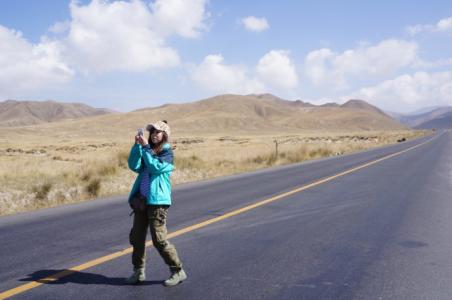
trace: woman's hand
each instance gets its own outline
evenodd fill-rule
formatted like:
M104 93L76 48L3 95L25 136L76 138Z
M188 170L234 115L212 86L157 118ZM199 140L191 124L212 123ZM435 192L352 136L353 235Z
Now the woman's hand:
M145 136L136 136L138 137L138 141L142 146L146 146L148 143L148 141L143 137Z
M139 141L139 135L136 135L135 138L135 144L141 143Z

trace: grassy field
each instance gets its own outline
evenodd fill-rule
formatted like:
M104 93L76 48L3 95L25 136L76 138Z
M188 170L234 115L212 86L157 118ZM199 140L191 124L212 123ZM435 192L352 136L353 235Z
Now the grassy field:
M0 138L0 215L9 214L92 199L99 197L128 193L136 176L127 166L127 158L133 142L133 132L130 133L130 138L92 137L57 135L46 138L39 134L16 133ZM402 138L410 139L427 134L427 131L407 131L371 132L308 132L285 135L274 134L230 135L174 136L171 142L174 148L175 158L175 170L172 176L172 181L174 185L274 166L293 163L317 158L344 154L375 147L395 143ZM276 154L276 141L279 146Z

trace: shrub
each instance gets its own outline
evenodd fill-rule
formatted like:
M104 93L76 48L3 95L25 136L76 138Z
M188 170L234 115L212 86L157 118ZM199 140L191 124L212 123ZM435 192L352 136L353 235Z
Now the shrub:
M51 189L52 185L52 183L48 182L46 182L42 184L37 186L34 186L32 190L35 194L36 192L35 198L41 200L46 199L48 194Z
M127 160L128 160L129 152L128 150L120 150L122 151L118 151L116 155L117 163L117 165L119 168L128 169L128 165Z
M94 196L94 197L98 196L101 186L101 182L99 178L93 178L93 179L89 181L85 188L85 190L90 196Z
M107 162L108 163L104 163L97 167L97 173L101 176L114 175L117 171L117 165L111 164Z
M307 159L307 152L305 147L300 147L299 149L295 151L286 152L285 151L284 156L287 162L291 163L295 163L303 161Z
M329 148L325 147L322 147L314 149L310 151L309 152L309 157L311 158L315 158L326 157L332 155L333 153Z
M174 160L174 164L177 168L182 169L199 169L203 167L204 165L204 161L197 156L196 155L192 155L188 157L186 157L176 156Z
M260 155L257 156L253 158L249 159L248 158L248 162L254 163L257 164L261 164L265 161L265 157Z
M272 153L271 154L259 155L255 157L247 159L247 162L250 163L257 164L259 165L264 164L268 166L270 166L276 163L278 157L276 157L276 155Z
M80 179L83 181L88 181L93 177L93 173L92 170L86 170L81 174Z
M271 154L267 156L266 161L266 165L270 166L276 163L277 159L277 156L273 154Z

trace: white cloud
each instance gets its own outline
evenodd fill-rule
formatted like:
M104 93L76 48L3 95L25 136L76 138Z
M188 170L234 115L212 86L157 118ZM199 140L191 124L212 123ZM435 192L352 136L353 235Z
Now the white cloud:
M239 94L260 93L265 91L263 84L250 76L246 67L238 65L226 65L222 55L217 54L215 55L210 55L206 56L201 64L193 68L191 75L192 80L201 88L216 93L235 93Z
M443 19L438 22L436 27L438 31L443 31L452 30L452 17L450 17L446 19Z
M71 65L84 73L94 72L99 73L113 71L125 71L138 72L156 68L170 68L180 64L180 58L176 50L166 45L166 39L173 35L178 35L185 38L197 38L206 28L204 22L209 15L205 9L207 0L157 0L149 4L141 0L123 1L112 1L94 0L84 6L76 1L71 1L70 6L71 20L64 22L57 22L48 31L56 33L67 33L65 37L60 37L59 41Z
M225 64L223 56L219 54L211 55L206 56L201 64L193 67L191 71L191 79L201 88L212 92L221 93L233 93L242 94L272 92L280 94L288 94L298 85L298 78L294 65L289 56L288 51L282 50L271 50L262 57L254 68L250 68L240 65Z
M320 49L309 52L305 59L304 69L307 77L311 80L313 84L317 86L330 84L337 88L345 88L346 86L345 79L343 75L340 70L336 70L333 64L334 58L338 56L338 54L327 48Z
M343 89L348 88L348 83L349 79L368 77L377 78L393 75L402 68L410 66L419 61L417 54L417 43L392 39L390 40L385 40L374 46L360 46L354 49L350 49L338 54L327 48L320 49L312 51L306 56L304 68L307 77L316 85L326 85L335 87L337 89Z
M408 26L406 29L409 34L413 36L422 32L439 32L452 31L452 17L448 17L450 18L446 18L442 19L435 24L434 25L428 24L419 24L412 26Z
M298 83L298 77L296 72L295 67L289 56L288 51L280 50L272 50L266 54L260 59L256 68L259 78L267 84L274 87L282 89L288 89L295 88Z
M205 9L207 0L158 0L150 5L153 11L152 20L152 27L162 36L167 36L173 34L177 34L183 37L190 38L196 38L200 36L201 32L207 29L207 26L203 23L209 16Z
M62 41L72 63L85 72L106 72L114 70L125 71L143 71L151 68L166 67L172 67L179 64L179 56L175 50L165 45L163 37L158 35L152 28L153 17L149 8L144 2L139 1L125 2L121 1L111 2L95 0L85 6L72 2L70 6L71 14L71 22L68 37Z
M251 16L241 19L242 24L244 25L247 30L257 32L265 31L265 30L269 29L269 25L266 19L267 18L259 18L252 16Z
M446 67L452 65L452 58L448 58L450 59L441 59L433 61L425 61L421 59L420 59L416 62L413 64L413 68L435 68Z
M417 24L418 25L408 26L406 29L409 35L413 36L419 33L426 31L433 31L435 27L431 25L427 25Z
M417 107L437 105L452 105L452 71L446 72L438 72L434 73L422 72L417 72L411 75L407 74L402 75L390 80L387 80L375 86L363 88L353 93L346 98L355 97L362 98L389 110L401 109L405 107Z
M151 3L140 0L116 1L94 0L85 5L73 0L69 4L71 18L63 22L57 22L49 28L47 34L56 34L51 38L43 36L38 44L33 44L24 39L20 33L5 27L0 27L0 88L5 95L14 95L14 92L37 89L70 80L77 71L87 74L114 71L140 72L155 68L167 68L179 65L181 60L176 50L166 45L166 40L174 34L186 38L197 38L206 28L204 22L209 15L206 11L207 0L157 0Z
M49 31L53 33L60 34L58 33L63 33L68 31L70 27L70 22L68 21L64 21L66 22L57 22L49 28Z
M132 71L143 71L154 68L167 68L176 66L181 62L176 50L166 45L166 39L172 35L177 35L187 38L197 38L207 26L203 23L209 15L205 10L207 0L158 0L152 3L148 4L140 0L110 2L99 0L94 0L86 5L81 5L74 1L70 3L71 17L68 35L62 42L71 60L72 64L84 72ZM59 30L61 26L54 25L53 30Z
M70 80L75 72L64 62L61 52L60 45L56 42L44 39L39 44L32 44L22 37L22 33L7 28L0 25L0 91L5 95L0 95L3 97L9 97L17 95L23 95L26 91L33 90L43 87L49 87L56 84L64 83Z

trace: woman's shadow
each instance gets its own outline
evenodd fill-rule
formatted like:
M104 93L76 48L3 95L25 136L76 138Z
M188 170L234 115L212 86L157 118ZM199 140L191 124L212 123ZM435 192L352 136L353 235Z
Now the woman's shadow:
M124 282L126 278L122 277L109 277L99 274L68 270L40 270L28 275L27 274L27 278L20 279L20 281L28 281L32 282L35 281L44 284L64 284L68 283L87 284L109 285L122 286L129 285ZM163 281L143 281L138 285L152 285L163 284Z

